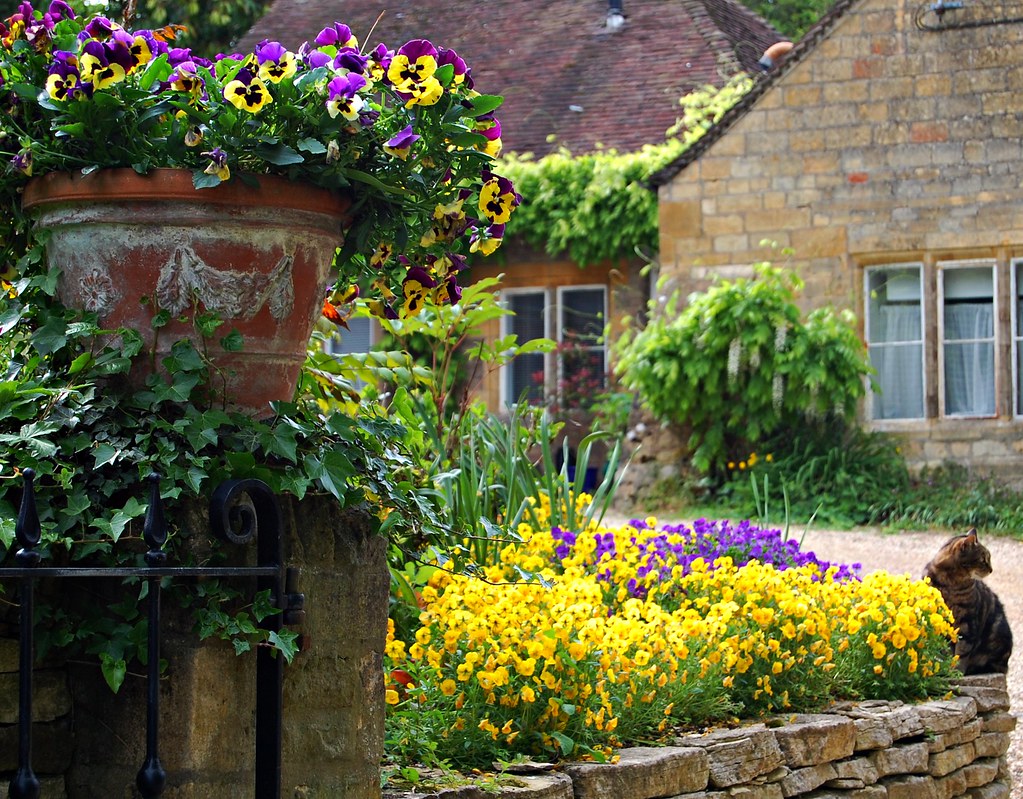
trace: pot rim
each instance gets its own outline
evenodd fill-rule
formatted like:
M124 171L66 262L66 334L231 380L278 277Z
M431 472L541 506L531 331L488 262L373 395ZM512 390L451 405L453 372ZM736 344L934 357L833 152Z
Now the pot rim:
M104 201L159 202L173 201L237 207L281 207L342 217L347 216L352 204L350 197L307 183L293 181L283 176L245 173L215 187L196 189L192 181L194 171L182 168L157 168L143 175L130 168L109 168L97 170L88 174L61 172L53 172L33 178L26 184L22 198L22 209L29 210L55 204Z

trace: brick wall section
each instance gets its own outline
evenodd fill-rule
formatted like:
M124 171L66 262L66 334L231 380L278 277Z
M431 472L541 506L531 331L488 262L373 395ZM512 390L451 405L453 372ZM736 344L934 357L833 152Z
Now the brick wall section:
M785 257L765 241L795 250L791 261L806 281L804 300L808 307L831 303L863 314L863 267L880 263L923 261L926 277L940 259L993 258L999 264L999 281L1008 279L1009 259L1023 255L1023 143L1023 60L1018 45L1018 27L1007 25L938 32L919 31L910 19L915 8L887 0L865 0L852 4L824 37L786 70L738 120L698 158L660 187L662 271L684 294L707 287L714 274L747 274L749 264L762 260L781 262ZM1013 468L1023 477L1019 424L1012 417L1011 385L1005 379L998 387L998 419L960 424L910 423L894 427L907 435L907 453L917 465L934 465L949 457L1004 473ZM1008 344L998 349L999 369L1011 373ZM1008 342L1008 310L1003 306L1001 342ZM962 433L982 427L981 441ZM931 387L927 402L936 409L936 388Z
M977 799L1010 799L1011 785L1005 757L1016 719L1010 712L1004 674L963 678L954 698L915 704L881 701L839 704L824 714L785 716L771 721L680 737L669 747L624 749L617 764L569 764L559 773L526 777L495 795L509 799L724 799L944 799L967 796ZM384 799L476 799L487 795L473 785L454 789L413 793L384 792Z

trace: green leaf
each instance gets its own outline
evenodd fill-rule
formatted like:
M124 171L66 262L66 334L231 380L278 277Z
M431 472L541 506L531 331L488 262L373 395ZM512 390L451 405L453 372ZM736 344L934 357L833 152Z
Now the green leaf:
M18 305L9 308L0 314L0 336L4 335L17 326L25 311L22 306Z
M318 138L306 137L297 142L298 149L304 152L316 155L320 155L327 152L327 148Z
M275 145L277 146L256 148L256 154L261 158L272 164L279 166L286 166L304 163L305 159L299 152L287 145L281 144Z
M562 755L566 757L571 755L575 748L575 743L573 739L559 732L551 731L550 734L552 738L556 741Z
M123 451L108 444L99 444L94 451L93 455L95 468L99 468L107 464L114 462Z
M212 188L221 184L222 180L216 173L208 173L198 170L193 173L193 186L197 189Z
M286 662L290 664L293 660L298 651L298 633L287 629L283 629L279 632L269 631L267 637L269 642L284 657Z
M220 342L223 349L228 352L237 352L242 351L244 344L244 339L240 332L236 329L232 329L228 335L221 338Z
M471 107L473 115L478 117L489 113L497 109L503 103L504 97L496 95L479 95L467 101Z
M114 693L118 692L125 679L127 670L126 663L123 658L115 659L107 653L100 653L101 670L104 678L110 688Z
M50 355L63 347L67 343L66 326L62 318L58 316L50 316L44 323L32 336L32 344L41 355Z

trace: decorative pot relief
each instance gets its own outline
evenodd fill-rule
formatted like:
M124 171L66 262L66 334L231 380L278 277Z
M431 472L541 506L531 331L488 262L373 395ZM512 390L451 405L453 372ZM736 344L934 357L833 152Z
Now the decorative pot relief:
M158 307L176 316L191 308L196 300L226 318L251 319L266 304L274 319L281 320L291 313L294 305L294 294L292 272L294 257L289 254L282 256L268 274L220 271L202 260L191 247L186 245L177 249L161 269L156 288L156 299Z
M85 310L103 315L109 312L119 298L112 280L107 272L98 267L94 267L82 274L80 295L83 306Z

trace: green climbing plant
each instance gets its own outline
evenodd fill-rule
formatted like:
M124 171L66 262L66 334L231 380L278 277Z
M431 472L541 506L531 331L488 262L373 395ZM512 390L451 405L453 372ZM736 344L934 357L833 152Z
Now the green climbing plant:
M680 99L681 114L662 143L647 145L637 151L621 153L611 149L578 156L564 149L538 159L528 155L510 155L502 158L500 172L510 178L524 199L506 230L553 256L566 255L582 266L656 251L658 235L657 193L646 183L652 175L683 153L753 86L753 79L741 73L720 88L708 85Z

